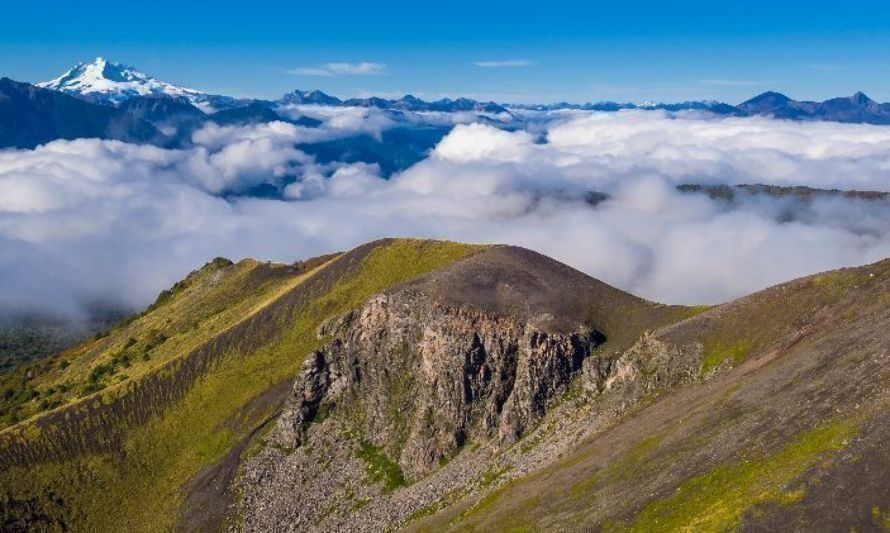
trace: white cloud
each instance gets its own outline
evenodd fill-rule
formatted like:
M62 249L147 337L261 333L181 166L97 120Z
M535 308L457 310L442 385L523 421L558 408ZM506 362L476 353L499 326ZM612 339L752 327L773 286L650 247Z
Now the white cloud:
M362 133L379 137L382 131L396 125L389 111L373 107L328 106L290 104L278 107L278 111L288 117L296 119L304 115L319 120L324 123L322 128L307 128L302 132L306 135L300 142L317 142L343 136Z
M368 62L363 62L359 63L329 63L324 66L334 74L355 75L373 75L380 74L386 69L386 65L378 63Z
M318 66L297 68L287 71L292 74L302 76L320 76L359 75L363 76L384 74L387 66L385 64L370 62L349 63L341 62L333 62Z
M486 61L478 61L474 63L476 66L486 68L507 68L524 67L532 65L531 61L522 59L514 59L512 60Z
M493 162L520 161L526 158L533 147L533 137L525 131L508 132L478 123L456 126L449 135L442 140L433 152L432 156L458 162Z
M74 312L82 303L109 298L140 306L192 269L217 255L286 261L350 247L382 236L413 236L517 244L543 252L610 283L649 298L674 303L717 303L796 276L846 265L862 264L890 256L890 203L828 198L809 201L742 195L733 203L714 201L702 194L680 194L674 186L683 183L758 183L890 191L890 128L823 123L796 123L756 118L715 118L647 112L542 116L542 134L500 130L480 124L457 126L426 159L389 180L381 179L378 166L367 163L319 165L292 145L356 131L381 117L349 111L327 115L319 132L282 123L245 127L210 127L195 134L193 149L171 150L99 140L57 141L33 150L0 150L0 309L26 309L29 304ZM284 190L286 200L218 196L220 191L240 190L285 174L298 179ZM609 193L610 199L593 206L583 201L590 190Z

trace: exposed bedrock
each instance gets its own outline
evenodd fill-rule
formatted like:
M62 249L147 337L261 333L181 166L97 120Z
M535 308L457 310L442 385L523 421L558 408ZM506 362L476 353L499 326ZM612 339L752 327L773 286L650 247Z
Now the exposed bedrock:
M307 357L288 406L279 421L277 437L281 445L298 446L305 442L309 425L335 415L361 439L385 449L410 478L418 478L434 470L467 443L495 439L500 445L509 445L533 427L581 369L584 362L606 338L601 332L584 328L572 333L545 332L513 317L494 316L475 309L443 306L412 290L376 296L361 309L341 317L324 326L318 334L333 337L326 346ZM591 361L585 367L604 376L610 372L611 360Z

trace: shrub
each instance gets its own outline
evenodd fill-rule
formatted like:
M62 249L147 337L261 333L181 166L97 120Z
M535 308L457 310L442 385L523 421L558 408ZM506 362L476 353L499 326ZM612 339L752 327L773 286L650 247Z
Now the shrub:
M143 349L143 353L148 353L168 339L163 333L154 332L151 336Z
M100 364L93 368L90 374L89 379L92 383L96 383L100 381L105 374L112 374L115 372L115 368L114 364Z

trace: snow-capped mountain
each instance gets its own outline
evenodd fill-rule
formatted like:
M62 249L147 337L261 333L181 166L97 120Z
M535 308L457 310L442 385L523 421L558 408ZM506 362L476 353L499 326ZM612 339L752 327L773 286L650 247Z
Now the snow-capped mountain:
M156 95L163 95L186 98L194 105L206 111L211 111L219 107L225 107L235 101L231 98L207 94L200 91L164 82L124 64L111 62L100 57L88 63L79 63L59 77L50 81L36 84L40 87L56 90L97 103L117 106L135 96Z

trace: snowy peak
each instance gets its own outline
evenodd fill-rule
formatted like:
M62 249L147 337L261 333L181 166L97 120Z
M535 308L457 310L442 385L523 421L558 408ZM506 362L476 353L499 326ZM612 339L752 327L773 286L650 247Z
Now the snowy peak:
M100 57L89 63L79 63L59 78L47 83L59 88L75 88L95 85L108 82L121 83L139 82L146 83L150 81L150 77L137 71L133 68L122 64L111 63Z
M61 76L53 80L37 84L38 86L63 92L99 103L118 105L134 96L155 95L163 95L185 97L196 104L206 100L207 95L195 90L174 85L160 81L127 65L107 61L101 56L89 63L79 63Z

